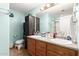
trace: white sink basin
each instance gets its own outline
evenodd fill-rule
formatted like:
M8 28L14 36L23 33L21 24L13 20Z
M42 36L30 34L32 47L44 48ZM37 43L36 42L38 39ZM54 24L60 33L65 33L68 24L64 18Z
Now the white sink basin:
M36 38L40 38L42 36L34 35L30 37Z
M43 40L48 38L36 35L32 35L34 36L30 36L33 38L40 39L42 40L43 38Z
M66 39L54 38L56 39L52 39L50 40L56 43L63 44L72 44L72 41L66 40Z

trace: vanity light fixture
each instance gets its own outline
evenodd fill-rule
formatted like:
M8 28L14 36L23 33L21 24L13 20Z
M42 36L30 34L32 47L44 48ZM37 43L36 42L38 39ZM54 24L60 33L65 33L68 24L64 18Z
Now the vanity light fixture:
M47 9L52 7L56 4L54 3L47 3L43 5L40 9L42 11L47 10Z

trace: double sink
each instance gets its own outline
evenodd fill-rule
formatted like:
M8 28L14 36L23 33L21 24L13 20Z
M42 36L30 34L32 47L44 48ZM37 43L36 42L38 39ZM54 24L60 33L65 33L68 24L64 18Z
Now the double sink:
M52 43L53 41L53 43L62 44L72 44L72 41L70 40L65 39L61 38L52 38L44 37L36 35L34 35L30 37L34 38L45 41Z

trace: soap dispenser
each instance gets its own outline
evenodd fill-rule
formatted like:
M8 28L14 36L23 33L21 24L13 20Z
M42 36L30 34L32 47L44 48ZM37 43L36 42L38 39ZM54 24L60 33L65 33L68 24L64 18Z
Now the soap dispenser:
M54 33L53 36L53 38L56 38L57 33Z

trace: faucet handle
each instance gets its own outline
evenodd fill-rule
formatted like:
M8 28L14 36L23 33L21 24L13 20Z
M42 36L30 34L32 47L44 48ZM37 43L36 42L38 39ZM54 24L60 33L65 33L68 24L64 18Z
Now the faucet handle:
M67 40L71 40L73 39L69 36L67 36Z

